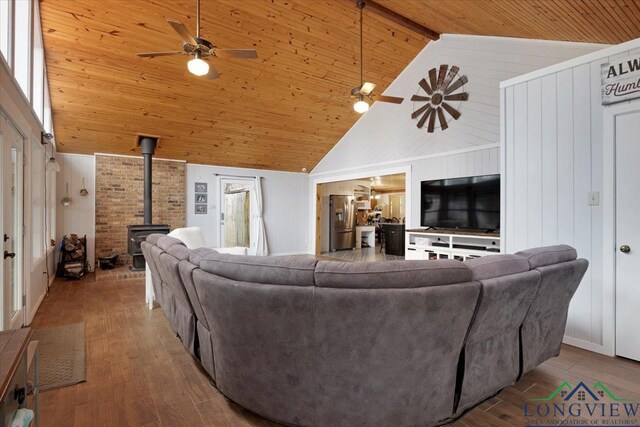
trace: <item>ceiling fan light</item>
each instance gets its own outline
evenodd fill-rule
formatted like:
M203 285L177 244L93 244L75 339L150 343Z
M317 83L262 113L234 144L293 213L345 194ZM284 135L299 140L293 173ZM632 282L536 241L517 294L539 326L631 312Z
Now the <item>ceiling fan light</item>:
M354 111L361 114L367 112L369 108L369 104L365 101L361 99L354 103L353 107Z
M194 58L188 61L188 70L193 74L197 76L202 76L206 75L209 71L209 64L205 60L201 59L199 51L197 52Z

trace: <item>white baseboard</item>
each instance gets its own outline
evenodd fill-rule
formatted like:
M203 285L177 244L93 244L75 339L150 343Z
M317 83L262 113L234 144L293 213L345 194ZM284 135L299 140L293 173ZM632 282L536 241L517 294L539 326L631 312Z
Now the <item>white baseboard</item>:
M565 335L563 339L563 343L569 345L580 348L597 353L609 356L615 356L608 351L607 350L604 345L597 344L587 341L571 337Z
M25 326L29 326L32 322L42 302L47 294L47 290L45 288L43 292L42 292L33 308L32 312L28 313ZM49 287L53 282L53 280L50 280ZM55 279L55 274L54 277Z

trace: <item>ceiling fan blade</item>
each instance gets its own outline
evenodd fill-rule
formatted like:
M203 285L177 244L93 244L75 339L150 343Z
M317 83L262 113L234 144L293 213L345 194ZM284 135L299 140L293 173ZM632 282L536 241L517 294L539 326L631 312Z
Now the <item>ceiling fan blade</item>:
M444 108L456 121L461 115L461 113L460 113L454 108L445 102L442 103L442 108Z
M146 57L153 58L159 56L167 56L172 55L181 54L184 52L178 51L167 51L165 52L155 52L137 53L137 56L142 57Z
M215 51L216 55L223 58L228 58L249 59L258 59L257 51L253 49L228 49L216 48Z
M418 128L422 128L427 119L433 112L434 111L429 104L428 108L423 115L419 121L418 120L417 126Z
M360 87L359 93L363 95L368 96L372 93L376 86L376 84L369 82L364 82L364 83L361 88Z
M437 73L435 68L429 70L429 78L430 84L432 89L435 90L437 89Z
M428 133L434 133L436 114L436 110L432 110L431 114L430 115L428 127Z
M468 80L466 76L461 76L458 80L447 88L446 89L444 93L447 95L451 93L459 88L468 82Z
M180 36L184 42L190 45L198 46L198 44L184 24L178 21L171 20L167 19L167 21Z
M452 66L444 81L442 85L442 87L447 88L451 82L455 77L459 71L459 67L455 66Z
M430 101L431 99L431 97L417 95L413 95L411 99L411 101Z
M468 100L468 93L466 92L462 92L462 93L451 95L445 95L444 99L450 101L464 101Z
M430 108L430 104L425 104L425 105L421 107L417 110L415 111L411 114L411 118L414 119L416 118L425 111L429 108Z
M444 81L448 67L448 65L446 64L444 64L440 66L438 75L437 86L438 87L442 88L442 83L443 85Z
M379 96L376 96L375 101L385 102L390 103L397 104L401 104L404 100L404 98L388 96L381 95L377 95Z
M211 80L218 79L220 76L219 72L212 66L210 64L209 72L205 76L206 79Z
M446 119L442 110L442 108L438 108L437 111L438 119L440 124L441 130L445 130L449 127L448 126Z
M431 95L433 92L431 88L425 79L424 78L419 81L420 88L421 87L427 94Z

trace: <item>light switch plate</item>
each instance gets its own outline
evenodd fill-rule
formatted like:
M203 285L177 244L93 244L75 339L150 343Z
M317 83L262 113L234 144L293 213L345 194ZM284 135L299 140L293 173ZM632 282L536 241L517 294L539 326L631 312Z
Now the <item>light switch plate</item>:
M599 206L599 192L589 192L588 195L588 202L589 206Z

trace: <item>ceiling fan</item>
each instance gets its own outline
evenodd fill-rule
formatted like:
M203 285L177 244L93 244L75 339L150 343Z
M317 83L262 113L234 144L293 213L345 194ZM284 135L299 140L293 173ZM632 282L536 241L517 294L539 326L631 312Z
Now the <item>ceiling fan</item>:
M211 66L205 58L209 56L225 58L257 59L257 52L253 49L225 49L217 47L209 41L200 37L200 0L197 0L197 7L196 11L197 19L196 35L194 38L184 24L178 21L167 19L168 24L179 34L183 41L182 51L172 51L156 52L138 53L137 56L152 58L160 56L179 55L188 55L194 57L187 62L189 72L197 76L206 76L207 79L216 79L220 76L217 70Z
M376 86L374 83L364 82L363 75L363 10L365 6L365 0L359 0L356 4L360 12L360 85L351 89L351 97L357 98L357 100L353 106L354 110L359 113L363 113L369 110L369 103L364 99L366 98L374 101L378 101L399 104L403 102L404 98L380 95L374 96L372 93Z

